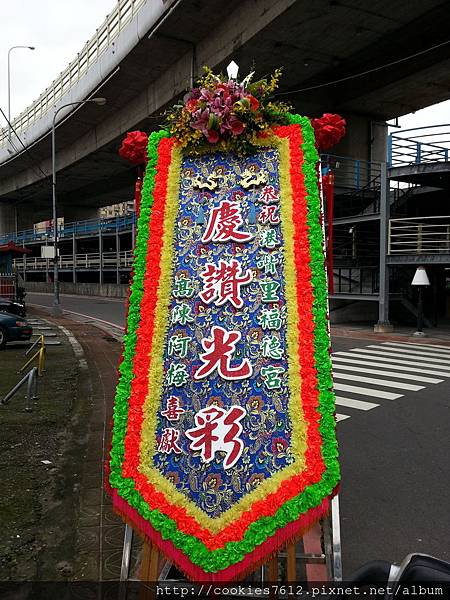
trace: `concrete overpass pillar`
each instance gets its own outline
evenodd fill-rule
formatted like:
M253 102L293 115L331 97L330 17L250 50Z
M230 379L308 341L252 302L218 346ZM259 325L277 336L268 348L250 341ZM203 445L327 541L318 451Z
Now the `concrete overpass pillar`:
M6 203L0 202L0 235L14 233L16 230L17 217L15 205Z
M370 115L366 116L354 115L343 115L346 119L347 123L346 134L342 141L331 153L346 156L362 160L384 162L386 161L387 147L387 127L385 123L371 118Z

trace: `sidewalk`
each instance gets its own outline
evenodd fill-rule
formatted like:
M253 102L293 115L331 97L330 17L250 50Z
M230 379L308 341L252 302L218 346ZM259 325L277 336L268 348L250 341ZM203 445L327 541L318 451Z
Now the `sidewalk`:
M62 318L55 319L45 310L32 309L30 317L46 319L57 332L62 345L48 350L47 371L40 382L38 405L32 413L24 413L20 395L0 411L0 426L7 432L0 443L2 454L0 473L9 492L0 505L9 509L5 519L12 525L0 543L1 580L62 581L66 580L89 581L118 580L120 572L124 527L123 522L113 513L108 497L104 491L104 462L108 452L113 403L121 346L118 340L94 326ZM0 356L11 357L10 364L3 360L1 366L6 377L1 379L0 392L17 377L16 350L9 349ZM132 568L137 550L134 548ZM48 406L54 411L50 416Z

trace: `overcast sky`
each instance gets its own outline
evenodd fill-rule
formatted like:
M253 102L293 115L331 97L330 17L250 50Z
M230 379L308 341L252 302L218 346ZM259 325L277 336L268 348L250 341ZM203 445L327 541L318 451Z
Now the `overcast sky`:
M9 48L18 45L35 46L36 50L19 49L13 50L10 55L11 73L11 111L12 117L16 116L36 99L44 90L70 63L117 3L117 0L1 0L0 69L0 105L7 115L7 57Z
M2 20L0 43L0 105L7 114L7 54L10 47L16 45L36 46L35 50L18 49L11 52L11 109L12 117L16 116L36 99L44 90L70 63L118 2L114 0L1 0ZM450 123L450 101L434 106L401 118L400 123L403 128L417 127L431 124Z

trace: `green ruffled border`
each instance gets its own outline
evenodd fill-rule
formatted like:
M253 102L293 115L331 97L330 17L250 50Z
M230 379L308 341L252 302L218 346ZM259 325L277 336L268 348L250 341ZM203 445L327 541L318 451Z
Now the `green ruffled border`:
M319 386L319 409L321 413L320 431L323 440L322 455L327 469L320 482L309 486L300 494L288 501L271 517L264 517L249 525L242 540L228 543L222 548L210 551L198 538L178 531L176 523L157 509L151 510L141 495L134 487L134 481L130 478L123 478L121 473L128 416L128 403L133 375L133 361L140 318L140 306L144 289L144 278L146 266L146 254L159 142L164 137L169 137L168 131L153 132L149 138L147 167L143 187L135 250L134 273L131 289L126 335L124 339L123 361L120 366L120 378L116 393L111 458L110 483L126 501L166 539L170 539L173 544L189 557L192 562L207 572L217 572L239 562L258 545L304 513L320 504L322 500L333 492L340 479L334 413L334 395L332 391L331 362L329 354L329 343L327 319L327 290L323 252L323 233L320 221L320 201L317 184L316 166L318 159L312 126L307 118L296 115L289 115L289 123L301 125L304 140L302 147L304 155L303 171L307 196L309 238L314 299L313 305L315 357Z

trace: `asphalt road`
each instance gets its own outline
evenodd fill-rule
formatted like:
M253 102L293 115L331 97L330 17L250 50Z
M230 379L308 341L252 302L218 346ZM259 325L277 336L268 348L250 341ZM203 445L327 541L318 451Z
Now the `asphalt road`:
M397 378L384 374L386 386L358 383L357 376L380 378L379 374L360 373L357 369L366 368L395 371L397 361L368 365L373 359L370 354L362 354L361 363L354 371L334 371L342 375L334 382L348 388L336 393L348 403L346 407L338 406L336 411L343 416L337 427L341 453L342 481L340 499L343 560L344 571L347 575L367 561L377 559L399 562L410 552L425 552L450 561L450 543L447 538L450 527L450 487L449 483L450 431L450 375L433 384L414 381L416 368L398 364ZM62 296L63 308L88 318L96 318L122 327L125 319L125 301L84 297ZM333 353L356 348L364 352L377 341L335 337L333 341ZM51 296L42 294L28 294L27 302L51 307ZM348 390L349 385L365 386L376 392L372 398ZM424 388L411 390L388 387L389 382L395 386L420 384ZM413 358L422 370L427 365L420 353ZM357 409L348 405L357 405L362 402L366 409ZM382 352L393 349L378 345ZM445 366L445 358L434 361ZM402 394L397 398L382 397Z
M95 297L86 297L71 295L62 295L60 299L62 309L79 317L83 317L97 319L102 321L106 324L110 324L122 327L125 325L126 309L126 304L124 299L114 299ZM27 305L34 305L38 306L51 307L53 303L53 297L51 294L31 293L27 293L26 300Z

